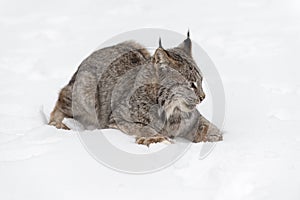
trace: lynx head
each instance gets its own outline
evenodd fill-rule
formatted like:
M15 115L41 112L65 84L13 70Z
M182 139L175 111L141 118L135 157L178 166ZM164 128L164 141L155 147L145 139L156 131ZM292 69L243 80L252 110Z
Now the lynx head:
M167 66L172 68L178 71L188 81L189 85L194 91L198 99L198 103L204 100L205 96L202 86L202 82L203 78L201 73L192 56L192 43L190 39L190 35L188 31L187 38L180 44L174 48L165 50L161 44L161 39L159 42L159 47L156 51L153 57L154 66L156 66L156 69L160 67Z

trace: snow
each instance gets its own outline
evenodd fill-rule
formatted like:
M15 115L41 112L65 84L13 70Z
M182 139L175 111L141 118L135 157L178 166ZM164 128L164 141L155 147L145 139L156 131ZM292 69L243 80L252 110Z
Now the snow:
M135 0L115 1L39 1L35 0L19 1L2 0L0 4L0 26L1 30L0 45L0 199L9 199L156 199L170 198L179 199L185 198L217 199L283 199L296 200L300 199L300 89L298 48L300 43L300 6L297 0L281 1L256 0L200 1L141 1ZM199 160L199 153L203 144L193 144L181 159L172 165L155 173L136 175L117 172L98 163L84 148L74 131L58 130L45 124L47 118L54 105L59 89L66 84L82 60L86 57L104 41L122 32L145 27L164 28L183 33L190 27L192 39L203 47L215 63L223 82L226 96L226 115L224 141L217 144L209 156ZM134 145L132 138L117 131L105 130L104 135L117 147L129 152L150 153L165 147L166 144L155 144L149 148ZM199 107L209 110L209 102ZM209 97L204 101L210 101Z

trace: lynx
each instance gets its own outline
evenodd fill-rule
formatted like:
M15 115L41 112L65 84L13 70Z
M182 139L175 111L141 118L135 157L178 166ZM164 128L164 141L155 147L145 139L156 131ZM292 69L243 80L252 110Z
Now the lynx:
M117 128L129 135L137 135L137 143L149 145L151 143L165 140L169 140L177 136L183 136L195 142L206 141L216 141L222 139L219 130L200 115L195 106L206 98L202 88L202 76L197 66L192 57L191 50L191 42L188 32L188 37L177 47L167 50L163 49L160 42L159 47L153 56L141 45L135 42L129 41L101 49L93 53L81 63L77 70L69 82L61 91L54 109L51 114L49 124L58 128L69 129L62 121L65 117L74 118L83 124L87 129L104 128Z

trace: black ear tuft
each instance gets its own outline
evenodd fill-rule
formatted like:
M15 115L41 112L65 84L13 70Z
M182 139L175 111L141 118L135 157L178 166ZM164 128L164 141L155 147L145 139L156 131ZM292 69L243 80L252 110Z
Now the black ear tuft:
M190 32L188 28L187 37L188 38L190 38Z
M159 37L159 48L163 48L162 45L161 41L161 37Z

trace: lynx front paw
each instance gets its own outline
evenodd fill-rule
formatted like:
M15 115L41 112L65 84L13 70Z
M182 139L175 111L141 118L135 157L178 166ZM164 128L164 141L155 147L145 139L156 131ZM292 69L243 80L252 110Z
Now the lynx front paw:
M200 142L213 142L222 141L223 139L222 134L220 130L213 126L205 125L201 125L199 129L194 138L193 142L197 143Z
M62 129L69 130L71 129L64 124L65 123L52 121L47 124L54 126L59 129Z
M171 144L169 143L173 143L170 138L160 135L154 135L156 136L146 137L137 137L136 139L136 143L139 144L145 145L149 147L150 144L154 143L158 143L165 142Z
M207 141L210 142L216 142L224 140L223 139L223 137L220 132L218 133L214 133L207 135Z

